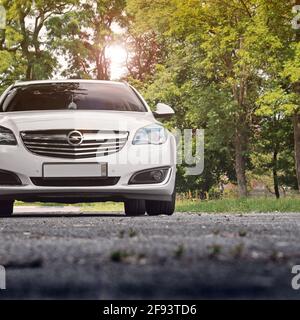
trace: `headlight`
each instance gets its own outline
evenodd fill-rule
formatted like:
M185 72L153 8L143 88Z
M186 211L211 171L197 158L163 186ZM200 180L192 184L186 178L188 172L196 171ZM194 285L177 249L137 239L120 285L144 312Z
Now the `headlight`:
M133 140L133 144L136 145L141 145L150 144L159 145L165 143L167 139L167 130L163 127L159 125L153 124L155 125L150 125L145 127L138 130Z
M11 130L4 127L0 126L0 145L17 145L17 142L14 134Z

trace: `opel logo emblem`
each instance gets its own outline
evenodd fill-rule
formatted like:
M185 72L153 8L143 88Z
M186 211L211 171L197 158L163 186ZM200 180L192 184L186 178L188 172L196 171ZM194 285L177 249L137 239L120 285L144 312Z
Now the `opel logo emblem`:
M84 139L83 135L80 131L74 130L75 131L71 131L67 136L67 140L69 144L73 146L77 146L81 145Z

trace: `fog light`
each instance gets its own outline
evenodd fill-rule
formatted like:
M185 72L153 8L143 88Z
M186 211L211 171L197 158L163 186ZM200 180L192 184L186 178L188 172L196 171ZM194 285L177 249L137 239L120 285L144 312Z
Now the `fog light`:
M155 184L163 182L166 178L170 168L167 167L165 168L149 169L135 173L131 178L129 182L129 184Z
M1 170L0 171L0 185L22 185L22 184L18 176L15 174L14 173Z
M158 183L162 182L164 179L164 172L161 170L153 170L155 171L151 171L150 174L154 180Z

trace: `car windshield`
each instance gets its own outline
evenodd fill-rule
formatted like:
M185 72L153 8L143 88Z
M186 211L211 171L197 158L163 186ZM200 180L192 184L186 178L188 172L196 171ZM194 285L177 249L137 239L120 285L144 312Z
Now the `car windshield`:
M61 110L103 110L122 111L145 112L147 111L144 105L136 93L129 86L116 84L82 83L55 83L51 84L38 84L15 87L8 93L2 105L2 110L5 112L26 111Z

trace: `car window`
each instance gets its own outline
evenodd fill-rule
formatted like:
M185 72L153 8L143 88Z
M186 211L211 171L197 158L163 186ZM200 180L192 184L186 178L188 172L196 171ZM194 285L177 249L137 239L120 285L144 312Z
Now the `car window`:
M39 84L16 87L11 90L6 97L2 105L2 109L6 112L23 111L62 110L70 109L71 110L102 110L123 111L146 112L147 110L141 100L129 86L112 84L84 83L56 83L52 84Z

